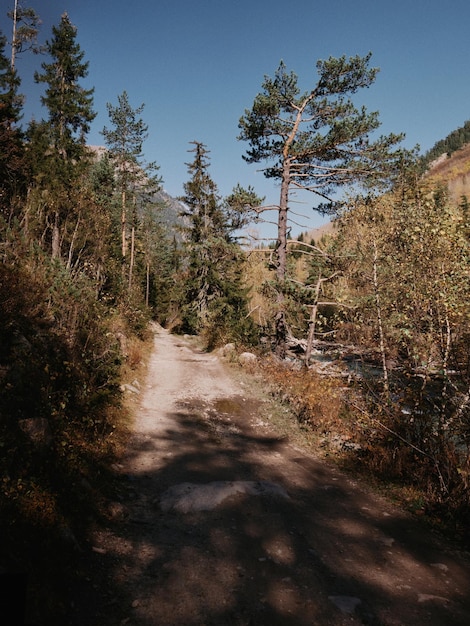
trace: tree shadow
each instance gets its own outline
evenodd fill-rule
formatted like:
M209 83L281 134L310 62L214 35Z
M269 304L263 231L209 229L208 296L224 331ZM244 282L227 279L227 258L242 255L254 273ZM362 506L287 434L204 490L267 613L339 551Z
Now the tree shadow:
M107 528L97 530L87 563L91 586L81 589L70 623L83 625L131 624L141 626L186 625L334 625L351 624L390 625L400 624L457 625L470 624L469 566L447 551L408 516L371 496L362 487L333 468L307 456L291 446L287 440L268 434L259 437L249 426L249 421L231 430L218 427L224 415L213 413L214 420L201 420L201 406L188 406L171 416L176 427L134 438L123 465L134 470L119 475L119 496L128 513ZM159 502L167 489L181 483L206 484L216 481L268 481L282 487L290 498L235 494L212 509L163 512ZM141 458L148 459L140 468Z

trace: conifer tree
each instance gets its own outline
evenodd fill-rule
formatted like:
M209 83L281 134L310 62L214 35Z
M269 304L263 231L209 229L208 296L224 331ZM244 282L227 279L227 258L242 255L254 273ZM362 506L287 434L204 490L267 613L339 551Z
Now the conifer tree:
M15 0L13 10L8 12L8 17L12 19L13 23L13 29L11 47L11 56L10 65L13 70L16 64L16 56L25 51L30 50L37 54L43 51L42 47L37 44L37 38L41 21L35 10L30 7L22 7L17 0Z
M52 144L56 152L66 161L83 157L86 136L96 115L92 108L94 88L86 89L80 85L80 81L87 77L89 63L83 61L84 53L76 41L77 29L70 21L68 16L65 12L61 18L60 26L52 28L53 38L46 43L48 55L52 58L50 63L42 63L43 74L35 73L35 82L47 84L45 95L41 97L42 104L48 109Z
M0 34L0 211L6 219L10 218L13 212L12 203L15 197L24 192L26 180L22 134L18 125L21 117L21 108L22 100L18 93L18 89L20 82L15 70L11 68L9 61L5 54L6 38Z
M190 152L194 153L194 160L187 164L190 180L184 184L185 195L181 199L188 209L182 214L189 225L185 228L187 257L187 273L184 298L183 315L184 328L191 332L205 332L209 347L233 337L249 341L252 328L246 309L247 304L246 291L243 287L241 270L244 258L239 247L231 238L239 222L230 220L230 210L233 206L233 200L224 203L219 194L217 186L209 174L209 152L202 142L193 141L194 148ZM240 190L232 196L240 196Z
M51 231L51 250L53 258L60 258L61 249L68 236L64 230L67 223L73 232L77 225L77 218L74 214L75 201L74 196L80 187L81 179L88 165L87 158L86 137L95 114L92 108L92 96L94 89L85 89L79 82L88 75L88 63L83 61L84 54L76 40L77 31L65 12L58 27L53 27L53 38L45 44L52 61L42 63L43 74L36 72L35 77L36 82L47 84L45 95L41 99L49 114L48 121L31 125L29 133L35 178L38 187L48 189L48 205L45 219L47 228Z
M121 224L120 231L123 271L125 267L124 263L129 263L128 283L130 288L132 284L135 246L135 235L138 224L138 209L142 209L145 204L152 203L155 193L160 189L162 180L158 173L159 167L154 163L145 163L142 150L144 141L148 138L148 127L140 116L144 108L143 104L134 109L130 105L127 92L125 90L118 98L118 103L115 107L108 102L107 107L112 128L104 127L102 131L109 153L110 158L114 165L117 179L117 188L120 195L121 215Z
M208 172L209 164L209 153L205 145L200 142L193 141L194 148L190 152L194 152L194 161L187 163L188 173L191 177L184 185L185 194L181 199L188 209L182 213L182 217L187 219L189 224L185 231L186 244L188 256L188 273L186 287L184 314L185 327L192 332L199 332L207 321L210 302L220 294L220 286L216 276L216 269L214 265L216 244L223 244L225 232L222 213L220 209L220 197L215 183Z
M287 71L285 64L281 62L273 78L266 77L263 83L263 90L256 96L251 110L246 110L239 123L240 133L239 138L248 142L250 147L243 158L250 163L266 162L265 176L280 181L280 197L278 207L278 231L275 257L278 285L278 310L276 318L277 351L280 356L284 355L287 330L283 304L287 273L287 247L290 201L293 191L305 190L316 194L320 201L317 211L334 211L336 207L334 192L345 185L362 184L368 186L387 178L394 160L393 148L402 137L394 134L371 141L370 134L380 126L377 112L368 113L364 107L357 109L351 97L360 89L368 87L374 82L378 69L369 67L370 54L362 58L358 56L348 58L331 58L317 62L318 80L312 88L302 93L295 73Z

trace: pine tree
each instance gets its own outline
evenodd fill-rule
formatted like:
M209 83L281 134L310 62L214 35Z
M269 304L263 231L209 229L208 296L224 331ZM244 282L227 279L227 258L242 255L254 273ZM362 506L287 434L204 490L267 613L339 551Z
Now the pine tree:
M52 63L42 63L43 74L35 72L35 79L37 83L43 83L47 85L45 96L41 97L42 104L48 109L51 134L54 149L65 161L82 157L84 151L85 139L96 113L92 109L94 88L86 89L80 85L80 80L87 77L89 63L83 61L84 54L76 40L77 31L70 21L68 15L63 13L59 27L53 27L53 38L47 42L47 51L52 59Z
M116 107L108 103L107 108L112 128L104 127L102 131L109 152L109 156L114 165L117 179L117 187L120 195L121 215L120 235L123 272L127 261L129 266L128 279L129 289L132 285L135 245L135 235L138 224L138 209L142 209L143 205L153 202L154 195L160 189L162 180L157 174L159 167L154 163L145 163L142 150L144 142L148 136L148 127L140 116L144 108L143 104L135 109L131 107L126 90L118 98L118 103Z
M293 191L304 190L314 193L321 202L317 210L334 211L337 206L333 192L346 185L361 184L368 186L387 178L395 158L393 149L402 136L391 135L371 141L370 136L380 126L377 112L368 113L365 108L357 109L351 98L359 89L369 87L374 81L378 70L369 66L370 54L365 57L332 58L317 63L318 79L316 85L302 94L296 73L287 71L285 64L281 62L273 78L266 77L263 83L263 91L256 96L251 110L246 110L239 123L240 132L239 139L247 141L250 147L243 158L250 163L268 162L264 176L280 181L280 196L278 208L278 232L275 258L278 287L278 311L276 315L277 353L284 356L287 329L284 311L284 292L286 288L289 205Z
M88 75L88 63L83 61L84 55L76 41L77 30L71 23L67 14L63 14L59 27L53 27L53 38L45 44L52 62L42 64L43 74L35 73L35 82L47 84L45 95L41 99L49 114L49 121L31 125L29 133L35 178L38 187L48 190L48 203L45 219L47 227L51 233L51 249L53 258L60 258L62 246L70 234L63 231L67 224L72 227L72 233L77 225L77 217L74 213L75 197L82 182L81 179L89 164L87 160L88 153L85 142L87 133L95 114L92 109L92 96L94 89L84 89L79 82Z
M18 124L20 120L22 100L18 93L20 81L15 70L11 68L10 63L5 53L6 38L0 34L0 211L8 221L13 214L14 209L13 204L16 197L25 192L26 178L22 134Z
M14 69L16 64L16 56L25 51L30 50L37 54L43 51L42 47L37 44L37 38L41 21L34 9L30 7L23 7L19 5L18 0L15 0L13 10L8 12L8 17L12 19L13 23L13 33L11 47L11 68Z
M216 244L220 244L224 238L223 217L220 208L220 197L215 183L208 172L209 164L209 153L204 144L194 141L194 147L190 152L194 153L194 159L191 163L187 163L188 173L191 177L184 185L185 195L180 199L188 209L181 214L190 224L185 229L185 234L188 262L186 288L183 318L186 330L193 332L199 332L207 322L210 302L221 294L214 265Z
M236 338L248 342L254 329L247 315L247 291L243 288L242 275L243 256L239 247L232 239L232 234L238 223L230 219L230 211L233 207L233 202L223 202L220 196L216 185L209 173L209 152L203 143L195 141L193 145L194 160L187 165L191 178L184 186L185 194L181 199L188 209L182 214L189 225L184 229L187 254L187 270L183 310L183 325L186 331L199 333L204 331L209 348L230 338Z

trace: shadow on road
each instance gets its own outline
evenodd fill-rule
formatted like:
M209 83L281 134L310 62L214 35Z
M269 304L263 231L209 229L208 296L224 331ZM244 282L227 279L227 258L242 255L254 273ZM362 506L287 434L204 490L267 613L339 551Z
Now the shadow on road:
M258 434L252 426L257 404L239 404L239 410L220 412L228 402L221 399L211 405L185 403L178 412L171 415L173 428L133 438L119 480L121 501L126 514L109 527L97 531L94 541L95 578L100 579L87 607L76 615L77 624L156 626L292 625L339 626L344 624L453 626L470 624L469 567L411 519L326 464L318 462L271 433ZM159 504L164 493L179 483L206 484L216 481L265 481L282 487L289 496L233 494L213 509L163 512ZM125 467L138 467L141 458L154 459L143 468L128 472Z

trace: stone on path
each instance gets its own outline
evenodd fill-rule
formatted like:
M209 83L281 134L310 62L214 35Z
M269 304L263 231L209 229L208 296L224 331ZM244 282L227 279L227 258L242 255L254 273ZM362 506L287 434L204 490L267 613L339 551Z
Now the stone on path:
M354 613L357 607L361 604L361 600L359 598L350 596L329 596L329 600L333 602L338 609L343 613L350 615Z
M287 499L289 497L285 490L278 484L266 481L216 481L204 484L183 483L170 487L160 498L160 508L165 512L173 510L183 513L212 510L229 498L240 494L252 496L269 496Z

